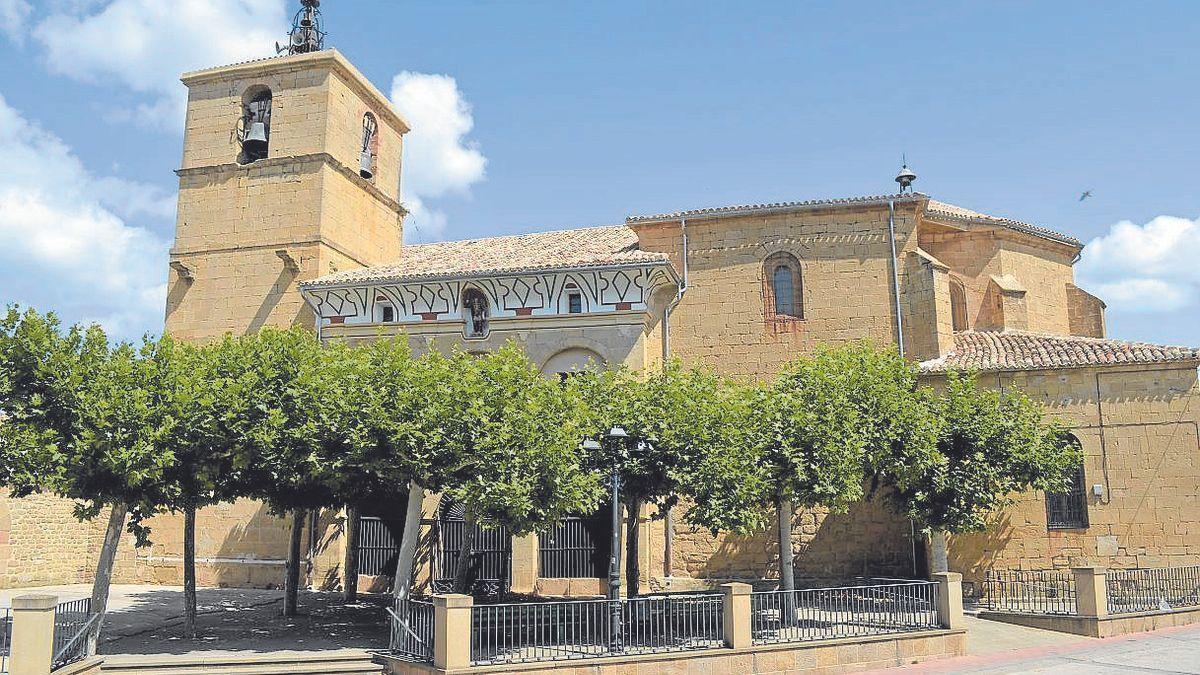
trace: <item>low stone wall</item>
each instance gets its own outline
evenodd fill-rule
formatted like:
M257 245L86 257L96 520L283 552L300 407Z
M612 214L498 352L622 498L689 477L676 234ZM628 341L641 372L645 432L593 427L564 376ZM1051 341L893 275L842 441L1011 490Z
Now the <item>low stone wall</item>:
M938 630L925 632L798 643L765 645L736 649L727 649L620 657L608 657L586 660L480 666L447 670L382 656L377 659L391 675L443 675L523 672L544 675L627 675L634 672L689 673L694 672L712 675L762 675L778 673L800 674L830 671L849 672L914 664L936 659L964 655L966 650L966 630Z
M980 612L980 618L1091 637L1109 637L1164 628L1200 623L1200 607L1171 610L1096 617L1061 615L1043 615L988 611Z

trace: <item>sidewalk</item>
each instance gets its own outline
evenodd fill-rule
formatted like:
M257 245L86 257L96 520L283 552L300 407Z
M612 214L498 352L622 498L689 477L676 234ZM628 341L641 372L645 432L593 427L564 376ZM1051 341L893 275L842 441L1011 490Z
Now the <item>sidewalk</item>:
M981 653L971 648L972 655L906 667L874 671L877 675L907 673L965 673L995 675L1034 673L1113 675L1133 673L1183 673L1200 675L1200 625L1180 627L1103 639L1094 639L1068 635L1071 641L1064 644L1042 644L1014 650L990 650L985 647ZM980 640L982 634L971 632L969 643Z

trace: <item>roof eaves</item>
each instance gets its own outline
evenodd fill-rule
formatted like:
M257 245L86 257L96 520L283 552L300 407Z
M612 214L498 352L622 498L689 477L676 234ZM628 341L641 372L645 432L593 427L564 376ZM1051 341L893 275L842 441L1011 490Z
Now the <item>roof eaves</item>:
M670 261L665 257L661 259L573 265L558 265L538 266L501 270L475 270L457 273L434 273L415 275L388 275L372 276L328 282L323 282L321 278L300 282L299 287L304 290L324 289L328 290L399 283L422 283L487 278L507 278L536 273L586 271L634 268L652 266L665 268L677 284L679 280L678 275Z
M678 220L682 218L718 218L793 212L831 207L884 205L890 202L910 203L927 200L928 196L922 193L880 195L827 199L715 207L685 210L668 213L645 215L634 215L626 218L626 224L631 225Z

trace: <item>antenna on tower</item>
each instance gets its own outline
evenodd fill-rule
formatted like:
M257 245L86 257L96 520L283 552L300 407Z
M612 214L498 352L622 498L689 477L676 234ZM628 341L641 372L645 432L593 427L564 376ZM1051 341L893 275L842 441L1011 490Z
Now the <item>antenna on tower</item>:
M912 183L917 179L917 175L913 171L908 168L906 160L906 155L902 153L902 168L894 180L900 185L900 193L903 194L906 190L911 193L912 191Z
M321 30L320 0L301 0L301 8L294 17L287 45L283 47L276 43L277 54L287 53L289 55L301 54L323 50L326 33Z

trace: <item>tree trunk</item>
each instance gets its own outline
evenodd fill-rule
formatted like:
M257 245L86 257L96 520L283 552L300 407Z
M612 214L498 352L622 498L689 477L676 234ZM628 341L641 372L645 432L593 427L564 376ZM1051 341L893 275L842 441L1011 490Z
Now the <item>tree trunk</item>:
M639 535L640 514L643 502L634 498L627 504L626 529L626 549L625 572L627 597L634 597L640 594L640 585L639 580L640 574L639 551L640 546Z
M285 573L283 616L292 617L297 616L298 602L298 590L300 574L300 567L301 547L306 518L306 512L302 509L294 509L292 516L292 523L290 540Z
M397 605L406 601L410 598L417 549L419 541L424 495L424 489L414 481L410 481L405 516L405 522L397 558L397 565L393 585L393 594Z
M794 515L794 506L790 500L779 497L777 501L778 521L778 538L780 561L780 589L788 592L783 594L781 606L781 618L784 625L789 626L794 625L796 618L796 601L795 594L791 592L795 590L794 559L792 533L792 519Z
M932 572L949 572L948 559L948 549L946 536L946 532L941 530L930 530L930 539L932 552L931 569Z
M674 530L673 507L667 506L664 517L664 549L663 572L664 577L668 579L673 576L673 548Z
M778 537L780 560L780 589L790 591L795 589L794 562L792 532L792 519L794 515L794 508L791 501L781 497L777 499L778 523Z
M184 511L184 595L185 613L184 634L189 639L196 639L196 622L197 610L195 556L195 524L196 510L194 506L187 506Z
M453 585L453 592L461 594L470 594L470 574L474 561L475 545L477 530L472 509L468 507L464 516L463 534L458 557Z
M359 533L360 513L358 507L353 505L346 505L346 552L344 564L344 599L346 603L353 603L357 601L359 566Z
M121 534L124 529L128 510L126 504L118 502L111 507L110 517L97 564L89 610L98 617L93 625L87 639L87 654L91 656L96 654L99 639L107 607L115 558Z

